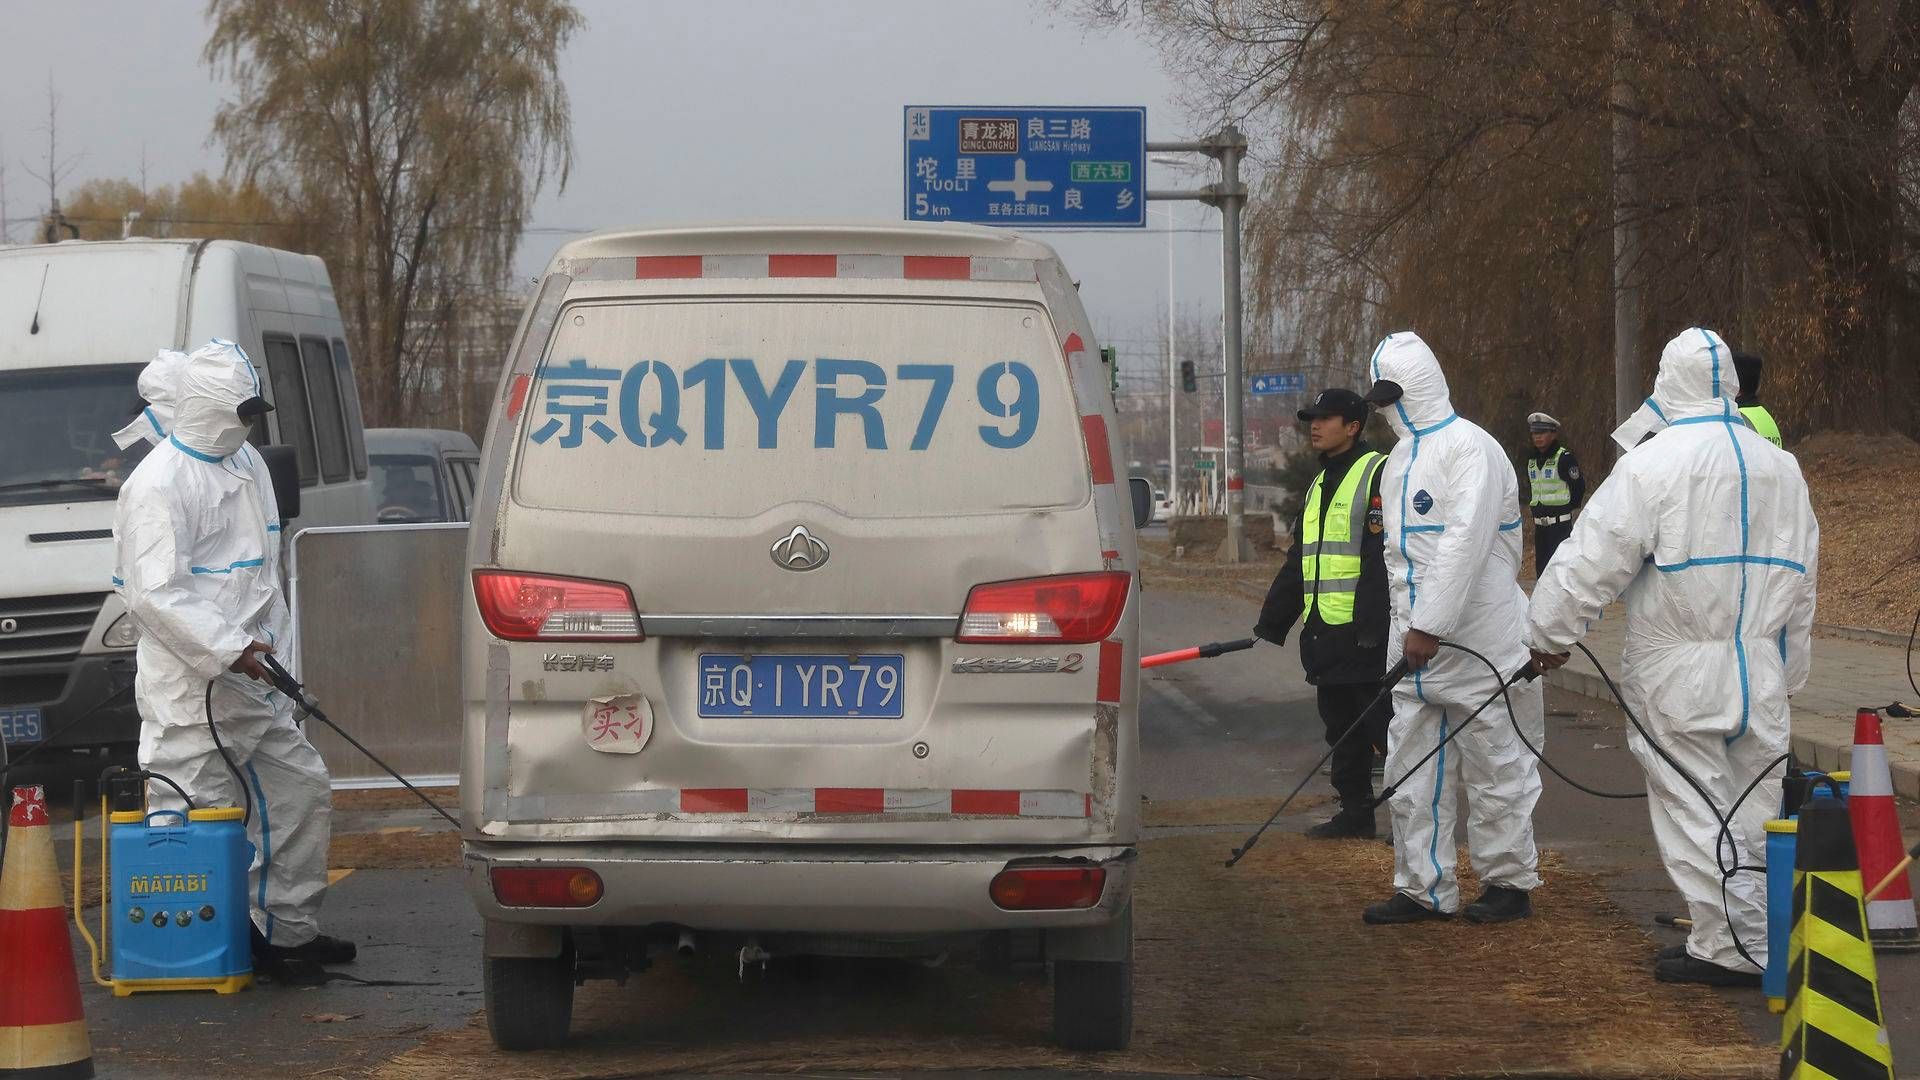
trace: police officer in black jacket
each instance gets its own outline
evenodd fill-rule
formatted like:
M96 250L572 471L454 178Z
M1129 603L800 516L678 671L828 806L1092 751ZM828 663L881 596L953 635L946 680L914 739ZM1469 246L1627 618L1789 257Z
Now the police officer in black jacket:
M1369 409L1358 393L1338 388L1325 391L1297 416L1310 424L1310 443L1320 454L1323 468L1304 495L1286 561L1270 588L1254 634L1281 645L1297 619L1301 625L1298 649L1307 681L1317 687L1318 706L1330 745L1335 743L1378 695L1384 671L1389 622L1389 603L1384 562L1379 473L1386 458L1360 438ZM1376 749L1384 753L1390 706L1371 709L1361 730L1338 742L1331 759L1331 778L1342 807L1335 817L1307 831L1315 838L1374 838L1371 766Z

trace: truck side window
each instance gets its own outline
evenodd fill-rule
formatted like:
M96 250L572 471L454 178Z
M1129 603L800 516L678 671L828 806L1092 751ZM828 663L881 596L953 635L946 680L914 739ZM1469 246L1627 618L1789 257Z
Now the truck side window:
M469 521L474 483L474 469L468 458L449 459L449 470L453 479L453 491L456 505L454 520Z
M305 384L301 369L299 348L291 338L269 335L264 338L270 377L273 386L275 411L272 415L278 426L282 442L290 442L296 450L301 486L306 487L316 484L319 476L317 455Z
M329 483L344 482L350 478L347 427L329 347L324 339L304 336L300 342L322 474Z
M331 351L342 403L347 421L348 444L355 478L364 479L368 474L368 460L364 437L364 426L357 386L346 345L342 340L336 338L331 340Z

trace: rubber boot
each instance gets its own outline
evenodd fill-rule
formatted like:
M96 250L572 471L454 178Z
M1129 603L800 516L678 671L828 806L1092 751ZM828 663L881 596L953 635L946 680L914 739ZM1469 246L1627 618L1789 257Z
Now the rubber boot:
M1429 908L1403 893L1397 892L1386 901L1370 905L1363 911L1363 921L1371 925L1391 925L1450 919L1450 915Z
M1468 921L1481 924L1507 922L1530 917L1532 913L1529 893L1523 890L1500 886L1488 886L1475 901L1464 908L1463 915Z
M1375 817L1370 810L1343 808L1340 812L1328 820L1308 829L1305 835L1314 839L1373 839L1376 835Z
M1762 979L1761 973L1738 971L1684 954L1677 958L1658 960L1653 967L1656 979L1662 982L1695 984L1724 987L1759 987Z

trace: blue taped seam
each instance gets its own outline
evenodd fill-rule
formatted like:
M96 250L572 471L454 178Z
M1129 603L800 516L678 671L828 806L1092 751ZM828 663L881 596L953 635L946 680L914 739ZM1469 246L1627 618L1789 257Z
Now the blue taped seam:
M157 437L165 438L167 434L158 422L157 419L150 406L143 409L143 414L148 421L154 432Z
M1446 427L1458 419L1458 413L1453 413L1441 421L1426 428L1413 430L1416 436L1429 435ZM1409 424L1410 430L1413 425Z
M1741 691L1741 712L1739 729L1724 741L1730 743L1744 736L1748 729L1750 713L1750 681L1744 642L1744 613L1747 590L1747 567L1750 554L1749 479L1738 437L1729 419L1725 429L1735 454L1740 476L1740 511L1741 547L1739 563L1740 579L1734 641ZM1709 341L1710 350L1715 358L1715 391L1718 396L1718 359L1712 336L1703 332Z
M1426 524L1407 526L1404 531L1408 533L1437 533L1444 532L1445 524Z
M278 533L282 531L282 526L277 523L268 523L265 530L269 533Z
M1430 905L1434 910L1438 910L1437 885L1442 873L1437 854L1440 830L1438 809L1440 804L1446 772L1445 747L1449 723L1444 708L1441 715L1440 746L1435 764L1435 780L1430 812L1433 825L1429 848L1429 857L1436 878L1428 890Z
M1671 564L1653 564L1658 571L1671 573L1697 566L1728 565L1740 564L1777 566L1803 574L1807 571L1803 564L1783 558L1747 555L1725 555L1727 556L1698 557Z
M229 574L235 569L257 567L264 565L264 557L236 561L224 568L211 568L196 566L190 568L192 574Z
M177 435L168 436L168 441L182 452L199 460L211 463L219 463L222 459L218 456L204 453L187 446L178 439Z
M1498 527L1498 531L1503 532L1515 530L1520 528L1523 520L1517 519L1509 523L1502 524Z
M1651 408L1660 419L1665 420L1666 418L1664 412L1653 398L1650 396L1644 399L1644 404Z
M111 580L112 584L116 586L125 586L125 581L117 575L112 575Z
M266 906L266 892L272 852L271 831L267 799L253 764L250 760L245 767L251 783L261 821L262 862L257 897L258 906L266 914L267 924L264 935L271 945L275 918Z

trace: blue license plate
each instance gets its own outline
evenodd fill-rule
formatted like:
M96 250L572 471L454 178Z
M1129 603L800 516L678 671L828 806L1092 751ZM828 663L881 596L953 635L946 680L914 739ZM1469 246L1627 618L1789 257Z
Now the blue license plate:
M817 717L895 719L903 717L903 656L898 654L863 655L701 654L699 668L700 717L807 718Z
M0 709L0 739L9 744L41 741L44 737L42 714L39 708Z

